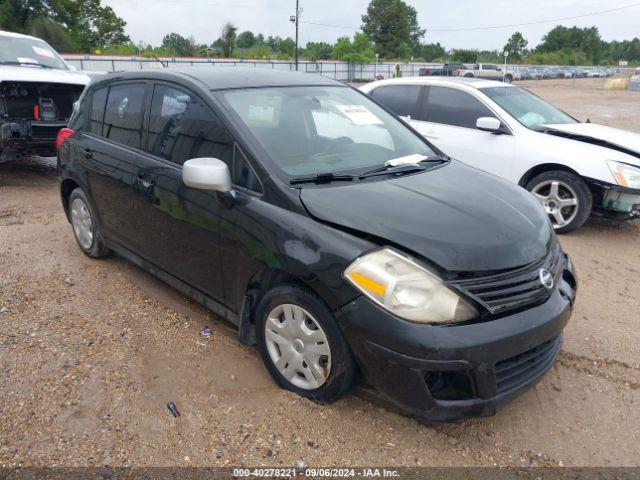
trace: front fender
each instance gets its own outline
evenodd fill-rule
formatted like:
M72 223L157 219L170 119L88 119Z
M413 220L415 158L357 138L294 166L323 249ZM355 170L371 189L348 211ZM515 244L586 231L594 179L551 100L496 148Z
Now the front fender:
M246 291L253 285L270 286L275 282L285 280L297 280L318 294L333 311L359 295L343 277L344 269L362 253L376 247L374 243L316 221L301 211L294 211L276 206L251 196L239 194L234 206L222 213L220 236L223 275L226 301L235 311L239 311ZM265 276L264 272L281 272L277 275Z

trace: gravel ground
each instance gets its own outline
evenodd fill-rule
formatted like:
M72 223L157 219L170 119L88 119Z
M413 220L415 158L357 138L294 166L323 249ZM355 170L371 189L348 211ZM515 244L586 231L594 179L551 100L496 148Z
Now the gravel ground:
M391 411L355 393L330 406L319 406L279 389L269 377L254 349L240 346L227 325L165 285L117 257L96 261L83 256L76 246L59 202L55 174L49 162L36 160L23 165L0 165L0 436L0 466L241 466L291 466L299 459L311 466L348 465L429 466L471 465L530 466L640 466L640 356L640 238L640 225L590 221L583 229L560 239L576 264L581 284L576 310L566 332L564 348L556 365L540 384L493 417L443 425L426 424ZM640 129L640 93L599 91L596 82L534 82L527 86L578 117L635 130ZM171 399L182 415L174 419L165 406ZM207 338L198 334L204 325L213 326L214 334Z

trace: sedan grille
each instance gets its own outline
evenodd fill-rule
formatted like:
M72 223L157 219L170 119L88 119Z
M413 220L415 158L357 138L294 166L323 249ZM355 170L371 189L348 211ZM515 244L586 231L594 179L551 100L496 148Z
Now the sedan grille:
M561 345L561 337L557 337L528 351L499 362L495 364L495 371L497 391L498 394L508 391L532 380L536 377L545 372L552 366Z
M564 255L559 244L556 243L547 257L542 260L524 267L494 275L457 281L451 283L482 305L493 314L497 314L546 301L549 297L553 289L545 286L541 280L541 270L546 269L553 279L555 285L559 281L564 263Z

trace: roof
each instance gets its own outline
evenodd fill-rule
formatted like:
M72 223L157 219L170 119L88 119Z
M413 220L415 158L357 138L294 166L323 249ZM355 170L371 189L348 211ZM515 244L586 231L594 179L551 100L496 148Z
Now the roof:
M494 80L490 80L479 78L457 77L423 76L425 77L405 77L378 81L367 84L360 89L368 91L375 87L386 85L402 84L421 85L461 85L476 89L499 86L510 87L515 87L514 85Z
M167 68L141 71L123 72L107 75L102 80L106 80L115 76L119 78L128 79L144 78L148 79L171 80L186 79L199 82L206 88L213 90L286 86L344 86L344 84L335 80L317 74L277 70L269 68L247 67L235 67L204 64L203 66L193 67Z
M31 36L17 33L13 32L5 31L0 30L0 36L12 37L17 38L25 38L38 40L42 41L42 40L36 37Z

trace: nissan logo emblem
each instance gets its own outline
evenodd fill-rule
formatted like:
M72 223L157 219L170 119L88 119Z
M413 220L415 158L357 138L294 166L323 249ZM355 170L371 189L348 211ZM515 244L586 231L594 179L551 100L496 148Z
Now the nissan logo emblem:
M553 288L554 284L554 280L553 276L550 271L545 268L544 268L540 270L539 275L540 281L543 286L547 289L550 290Z

